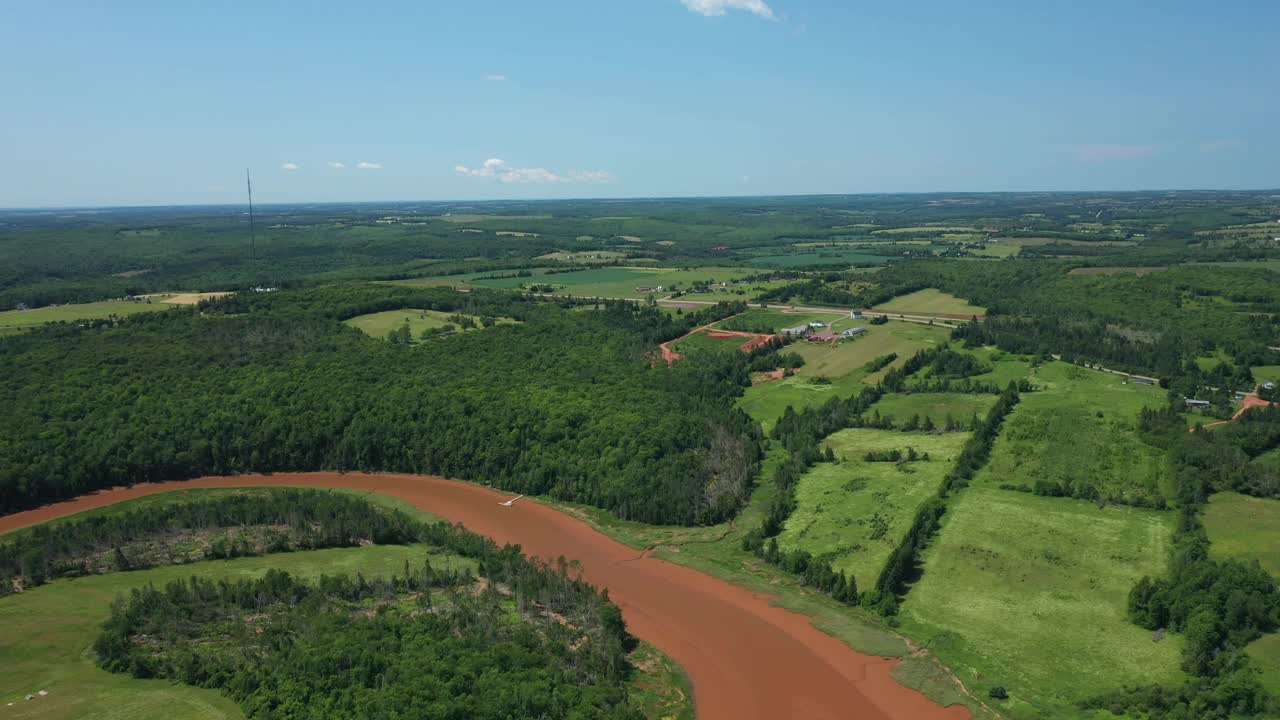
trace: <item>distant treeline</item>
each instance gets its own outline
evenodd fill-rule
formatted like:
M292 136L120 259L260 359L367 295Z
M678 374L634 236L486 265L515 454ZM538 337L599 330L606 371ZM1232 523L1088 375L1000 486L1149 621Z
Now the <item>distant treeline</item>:
M746 497L761 454L759 429L732 401L750 382L746 355L727 352L670 367L654 367L656 346L697 326L739 312L743 306L724 304L676 317L631 302L601 302L585 313L509 293L355 285L269 293L244 293L188 311L137 315L108 330L62 326L0 340L0 404L0 513L111 486L237 472L334 469L429 473L493 483L508 490L594 504L625 518L656 523L712 523L731 517ZM405 307L518 319L524 321L407 346L373 340L337 321L356 315Z

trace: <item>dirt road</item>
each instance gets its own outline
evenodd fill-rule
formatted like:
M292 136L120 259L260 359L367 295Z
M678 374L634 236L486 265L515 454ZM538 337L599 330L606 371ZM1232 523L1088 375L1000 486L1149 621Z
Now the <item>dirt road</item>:
M918 720L961 720L970 716L964 707L943 708L890 678L893 661L858 653L812 626L807 617L769 605L770 599L687 568L648 557L599 533L585 523L539 503L522 498L508 508L498 504L511 496L468 483L422 476L306 473L212 478L119 488L0 518L0 532L113 503L160 492L195 488L281 485L349 488L389 494L503 543L520 543L527 554L549 559L563 556L578 560L586 580L609 589L611 598L621 607L630 630L672 656L692 678L699 720Z

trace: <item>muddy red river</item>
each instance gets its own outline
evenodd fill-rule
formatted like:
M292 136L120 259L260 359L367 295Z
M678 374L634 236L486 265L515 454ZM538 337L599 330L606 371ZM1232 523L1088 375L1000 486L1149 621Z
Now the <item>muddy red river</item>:
M521 499L509 507L498 504L511 496L472 484L432 477L380 474L299 473L264 476L215 477L114 489L0 518L0 532L154 493L208 487L287 486L336 487L385 493L503 543L519 543L527 554L551 560L562 555L579 561L584 579L607 590L621 608L630 631L668 654L688 672L694 687L697 715L700 720L836 720L917 720L969 718L968 710L959 706L944 708L890 678L894 661L862 654L815 628L805 616L769 605L769 598L684 567L650 557L613 540L579 520L537 502Z

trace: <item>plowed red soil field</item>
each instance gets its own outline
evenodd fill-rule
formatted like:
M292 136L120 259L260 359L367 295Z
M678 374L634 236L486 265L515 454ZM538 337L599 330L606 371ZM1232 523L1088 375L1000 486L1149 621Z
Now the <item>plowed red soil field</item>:
M655 645L682 665L692 680L699 720L965 719L970 715L962 706L943 708L889 677L894 661L855 652L840 641L816 629L805 616L769 605L769 598L692 570L650 557L605 536L583 522L537 502L521 499L508 508L498 504L511 496L472 484L424 476L316 473L263 476L212 477L107 490L38 509L0 517L0 532L154 493L213 487L280 486L335 487L386 493L503 543L518 543L530 555L552 560L560 556L578 560L585 580L608 589L633 634Z

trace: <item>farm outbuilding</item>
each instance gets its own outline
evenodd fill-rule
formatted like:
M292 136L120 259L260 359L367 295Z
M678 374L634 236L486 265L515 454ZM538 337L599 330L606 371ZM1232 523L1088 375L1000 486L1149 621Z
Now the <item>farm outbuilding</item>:
M867 331L866 326L857 326L843 331L840 336L842 338L850 338L855 337Z
M806 324L807 325L802 325L788 328L784 328L780 331L782 335L787 336L803 337L808 334L811 330L810 326Z

